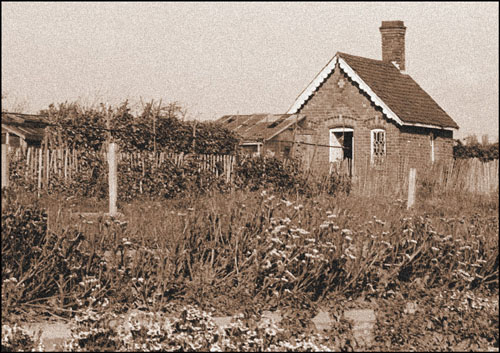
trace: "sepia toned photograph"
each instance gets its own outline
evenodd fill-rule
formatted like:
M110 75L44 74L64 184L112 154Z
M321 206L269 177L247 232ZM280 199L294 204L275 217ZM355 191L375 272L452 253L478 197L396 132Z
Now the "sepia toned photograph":
M1 119L2 131L1 164L1 352L172 351L229 352L452 351L499 352L499 2L35 2L1 1Z

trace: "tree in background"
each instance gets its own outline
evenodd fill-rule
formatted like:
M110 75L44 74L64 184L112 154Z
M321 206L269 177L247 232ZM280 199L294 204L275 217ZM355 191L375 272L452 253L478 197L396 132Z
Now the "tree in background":
M453 149L454 158L459 159L474 158L478 158L483 161L488 161L496 159L499 159L499 143L488 143L488 135L483 135L480 144L477 137L474 133L464 138L465 143L459 140L455 140L456 144Z
M127 100L116 107L107 106L102 103L98 106L84 107L78 103L62 103L58 105L51 104L47 110L40 113L46 115L52 124L47 131L47 142L50 147L66 147L97 151L101 149L108 139L116 141L122 150L131 151L152 151L182 153L217 154L231 154L236 152L239 140L233 132L213 122L193 121L185 121L186 109L176 102L165 104L152 102L143 105L142 111L137 114L132 113Z

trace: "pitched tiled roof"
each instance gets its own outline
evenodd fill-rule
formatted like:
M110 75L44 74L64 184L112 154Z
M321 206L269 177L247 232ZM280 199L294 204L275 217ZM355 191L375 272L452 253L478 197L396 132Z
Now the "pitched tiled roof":
M405 123L415 124L436 125L442 127L458 128L457 124L409 75L401 73L393 64L382 61L355 56L343 53L337 53L359 76L384 103Z
M320 86L324 80L328 77L338 64L350 77L360 85L360 89L366 92L374 103L382 108L387 117L394 120L401 125L420 125L447 128L458 128L457 124L409 75L402 73L391 63L347 54L338 52L298 97L287 113L293 114L299 112L301 108Z
M250 115L226 115L215 121L219 123L223 126L239 134L243 138L243 142L259 142L269 140L297 122L301 121L306 116L297 114L254 114Z
M2 112L1 117L2 128L2 132L7 131L22 137L29 140L35 140L40 141L44 138L45 128L49 123L43 116L37 115L26 114L16 113Z

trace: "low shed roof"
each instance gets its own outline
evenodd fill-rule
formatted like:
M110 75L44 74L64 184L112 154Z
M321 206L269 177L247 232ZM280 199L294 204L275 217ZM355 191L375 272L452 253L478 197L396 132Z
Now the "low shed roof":
M239 134L243 138L243 142L263 142L271 139L288 128L304 119L306 115L298 114L253 114L249 115L226 115L218 119L217 122L223 126Z
M25 139L39 141L43 140L45 132L45 128L49 123L44 116L16 113L2 112L1 117L2 129L2 133L8 132L19 136Z

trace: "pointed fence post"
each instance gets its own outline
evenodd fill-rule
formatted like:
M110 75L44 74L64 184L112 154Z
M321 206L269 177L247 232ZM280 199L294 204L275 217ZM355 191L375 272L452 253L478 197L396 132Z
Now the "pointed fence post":
M408 200L407 209L411 208L413 205L415 200L415 196L416 176L416 170L415 168L411 168L409 172Z
M116 215L117 211L117 205L116 207L117 197L117 170L116 151L117 147L115 143L109 143L108 148L108 155L107 153L109 170L108 176L109 190L109 213L111 216Z

